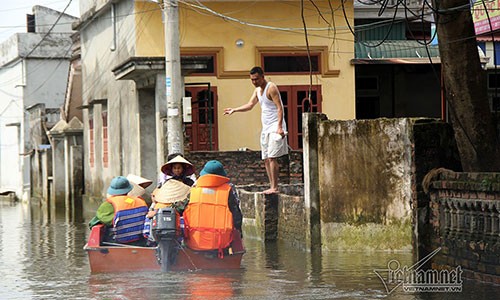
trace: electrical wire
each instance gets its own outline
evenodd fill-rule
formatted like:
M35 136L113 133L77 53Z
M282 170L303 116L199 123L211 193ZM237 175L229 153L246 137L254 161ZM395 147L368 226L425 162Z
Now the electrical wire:
M312 79L312 69L311 56L309 44L309 41L307 33L307 27L304 15L304 0L301 0L301 17L304 28L304 33L308 59L309 71L309 78L310 82L308 90L308 99L311 99Z
M24 58L26 59L27 58L37 49L48 36L52 31L54 29L58 22L61 18L70 5L72 1L73 0L69 0L68 4L66 6L62 12L62 14L61 12L52 26L51 26L47 32L37 44L32 48L30 52L23 57Z

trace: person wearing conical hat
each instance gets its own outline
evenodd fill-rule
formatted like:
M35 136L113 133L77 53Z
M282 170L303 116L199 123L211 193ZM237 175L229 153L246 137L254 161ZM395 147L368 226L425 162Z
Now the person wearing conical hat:
M129 180L130 184L132 184L133 188L127 195L137 197L141 198L145 194L146 188L150 186L151 185L153 181L134 174L128 174L126 178Z
M169 179L173 178L180 181L189 186L193 186L196 180L195 171L194 166L180 154L169 155L169 161L161 167L161 171L159 183L159 188L165 182Z
M160 208L168 207L170 206L176 209L177 213L182 213L184 211L187 201L187 197L191 189L191 187L177 180L169 179L159 188L156 188L153 192L153 202L147 215L145 220L144 227L143 236L148 239L148 244L153 245L154 239L151 233L151 220L156 214Z

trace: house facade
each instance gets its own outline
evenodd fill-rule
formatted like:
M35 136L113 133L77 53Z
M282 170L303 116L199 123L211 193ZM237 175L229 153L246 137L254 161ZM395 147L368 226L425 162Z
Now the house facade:
M446 119L446 103L441 85L441 67L437 43L431 42L434 36L431 27L433 19L431 8L420 0L413 0L403 3L393 0L382 3L370 3L354 0L355 20L355 55L351 62L355 66L356 80L356 119L364 119L406 117L430 117Z
M500 64L500 36L499 32L500 28L500 24L498 21L500 18L499 2L495 2L487 3L487 7L483 1L475 1L471 9L478 46L489 59L484 68L487 73L487 85L491 111L496 115L498 129L500 129L500 101L500 77L498 67ZM489 11L484 11L486 6Z
M248 72L254 65L262 66L266 72L266 78L276 83L282 95L289 132L290 146L294 149L302 148L302 112L322 112L335 119L351 119L355 117L354 87L354 68L350 63L353 53L353 40L342 13L338 12L342 5L340 1L315 1L316 7L306 2L302 14L300 1L189 1L178 3L181 63L185 95L192 98L184 106L191 106L191 120L184 123L185 151L210 150L224 151L245 148L259 150L260 109L256 108L251 112L223 117L223 108L238 106L247 102L253 91ZM84 142L85 191L88 197L100 199L113 176L133 173L154 180L167 155L166 146L165 46L162 4L155 1L90 1L80 1L81 21L75 28L80 31L81 48ZM346 18L352 22L353 13L352 4L345 4ZM309 33L307 43L304 37L304 22ZM313 67L309 70L309 56Z
M25 200L29 199L32 179L30 169L31 158L40 146L33 143L30 134L30 109L41 103L46 110L57 109L63 104L65 96L72 42L70 36L72 32L71 25L77 18L40 6L34 6L32 15L27 15L27 32L15 34L0 44L0 163L0 192L14 192L16 196Z

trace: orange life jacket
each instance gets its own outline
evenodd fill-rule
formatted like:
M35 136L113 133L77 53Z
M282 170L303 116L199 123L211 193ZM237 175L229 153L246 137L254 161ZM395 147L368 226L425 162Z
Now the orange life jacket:
M113 239L121 243L128 243L141 239L144 225L144 219L147 213L148 209L146 202L139 198L125 195L123 196L114 196L107 199L107 201L113 205L114 211L114 216L111 230Z
M189 204L183 214L185 222L186 231L186 245L193 250L219 250L219 256L222 256L222 250L230 245L232 241L233 221L232 214L229 209L228 202L231 187L228 183L230 178L216 175L208 174L200 177L197 182L195 187L191 189Z

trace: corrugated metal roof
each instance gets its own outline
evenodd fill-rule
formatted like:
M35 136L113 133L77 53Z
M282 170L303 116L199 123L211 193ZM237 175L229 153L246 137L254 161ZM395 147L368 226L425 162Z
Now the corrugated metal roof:
M367 41L387 39L392 40L406 40L406 25L401 22L395 22L388 24L380 24L371 20L364 22L366 20L360 20L356 22L356 30L355 28L356 39L359 41Z
M414 40L390 40L382 42L380 41L371 41L355 42L355 59L377 59L400 58L424 58L428 57L426 46ZM439 53L438 46L427 45L431 57L439 57Z

